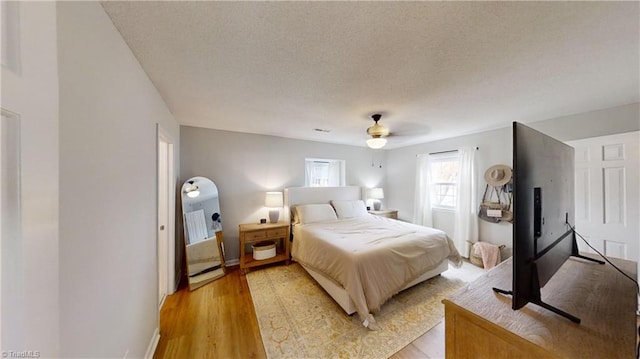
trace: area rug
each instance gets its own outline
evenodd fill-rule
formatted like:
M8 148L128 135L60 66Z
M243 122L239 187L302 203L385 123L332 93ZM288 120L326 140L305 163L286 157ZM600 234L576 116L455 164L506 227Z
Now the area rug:
M444 315L444 308L441 300L465 284L461 279L438 276L399 293L384 304L379 313L375 314L376 320L381 329L377 331L371 331L362 326L356 314L348 316L299 264L295 263L287 266L277 266L253 271L247 274L247 278L267 356L271 359L286 358L388 358L432 328L442 320Z

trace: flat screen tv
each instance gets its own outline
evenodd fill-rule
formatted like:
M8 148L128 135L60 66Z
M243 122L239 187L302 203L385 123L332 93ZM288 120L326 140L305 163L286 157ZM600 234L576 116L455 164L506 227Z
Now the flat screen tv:
M573 226L574 222L574 151L573 147L515 121L513 127L513 282L511 291L494 288L496 292L512 295L512 309L517 310L529 303L534 303L578 323L580 319L542 301L540 290L551 278L570 256L593 259L579 255ZM593 260L603 265L604 262Z

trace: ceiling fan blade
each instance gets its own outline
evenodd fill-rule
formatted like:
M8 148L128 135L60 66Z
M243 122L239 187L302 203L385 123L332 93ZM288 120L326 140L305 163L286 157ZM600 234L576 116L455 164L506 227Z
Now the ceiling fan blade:
M425 135L431 132L431 128L427 125L423 123L413 122L405 122L403 123L394 125L394 130L388 134L389 137L399 137L416 136Z

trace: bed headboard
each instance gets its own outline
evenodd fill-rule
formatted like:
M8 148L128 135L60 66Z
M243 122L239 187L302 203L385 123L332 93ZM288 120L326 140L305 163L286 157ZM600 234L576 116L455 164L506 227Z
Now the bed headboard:
M291 207L304 204L316 204L329 203L330 200L353 200L362 199L362 189L358 186L344 186L342 187L295 187L285 188L284 193L284 202L285 206L284 211L285 221L291 221Z

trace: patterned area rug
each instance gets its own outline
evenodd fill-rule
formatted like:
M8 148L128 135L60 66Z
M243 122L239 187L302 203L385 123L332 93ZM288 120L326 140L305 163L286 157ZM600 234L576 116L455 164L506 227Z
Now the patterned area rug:
M287 266L278 266L256 270L246 274L267 355L269 359L284 358L388 358L426 332L440 322L444 315L444 307L441 300L465 284L461 279L438 276L404 291L390 299L375 316L381 330L371 331L362 326L356 313L349 317L298 263Z

